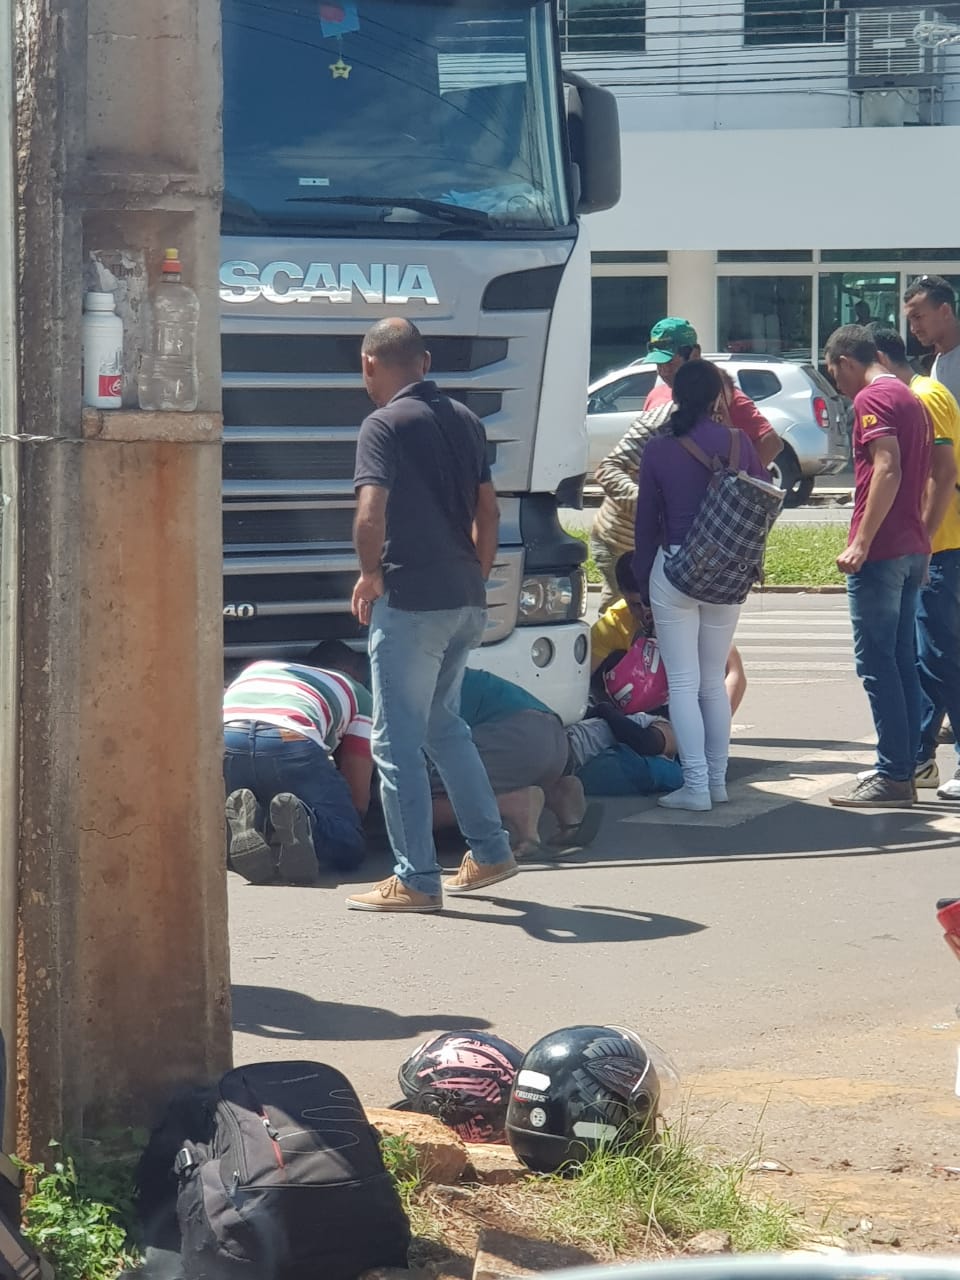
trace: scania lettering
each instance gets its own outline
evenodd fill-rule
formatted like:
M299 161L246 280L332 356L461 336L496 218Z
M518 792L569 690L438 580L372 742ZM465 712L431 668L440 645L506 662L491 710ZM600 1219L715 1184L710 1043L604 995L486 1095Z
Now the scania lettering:
M440 304L427 266L404 266L376 263L363 270L358 264L344 264L337 268L328 263L310 263L305 271L293 262L272 262L259 269L255 263L244 261L226 261L220 269L221 300L228 303L250 302L262 297L276 303L295 302L308 303L316 298L325 298L334 303L349 303L358 298L367 303L402 305L417 297L432 305Z
M373 320L398 313L413 319L427 338L435 381L483 419L501 508L501 544L487 587L489 626L475 662L530 689L570 721L585 707L589 668L582 545L562 532L557 507L577 503L586 466L585 409L589 351L590 257L579 214L611 207L619 197L619 130L613 96L560 69L556 0L362 0L332 7L313 0L223 0L225 186L221 270L224 437L224 628L229 659L301 655L323 638L364 639L349 610L357 564L352 545L353 473L358 426L371 408L360 374L359 343Z

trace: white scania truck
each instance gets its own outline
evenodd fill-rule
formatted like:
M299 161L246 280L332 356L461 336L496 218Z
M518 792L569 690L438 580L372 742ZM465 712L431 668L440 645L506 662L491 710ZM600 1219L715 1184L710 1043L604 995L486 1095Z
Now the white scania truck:
M586 459L584 421L590 338L590 257L577 216L615 204L620 182L618 120L612 95L560 70L557 0L223 0L225 190L221 268L224 441L225 640L228 658L301 654L321 639L361 636L348 607L357 568L351 540L355 443L360 422L370 409L358 366L361 336L377 317L404 314L421 327L431 351L435 381L484 420L501 511L500 550L488 586L489 623L477 663L532 690L569 721L581 715L586 698L588 634L583 620L583 548L558 526L558 506L578 504Z

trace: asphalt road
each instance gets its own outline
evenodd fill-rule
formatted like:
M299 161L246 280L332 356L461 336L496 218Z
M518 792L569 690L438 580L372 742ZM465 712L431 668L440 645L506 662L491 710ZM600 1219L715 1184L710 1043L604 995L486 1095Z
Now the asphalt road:
M380 916L344 910L346 885L331 880L316 888L252 887L229 875L237 1061L305 1055L344 1068L369 1103L395 1101L397 1065L418 1041L438 1031L466 1026L491 1027L523 1047L555 1027L581 1022L627 1022L672 1052L684 1077L689 1114L709 1141L743 1152L763 1135L767 1153L812 1176L843 1165L862 1177L843 1202L864 1194L862 1181L893 1161L908 1169L958 1163L954 1008L960 989L960 972L940 938L933 911L936 897L960 891L957 849L960 807L930 799L911 811L855 812L832 809L825 797L871 761L869 713L853 668L844 598L800 595L750 599L737 632L750 683L734 729L730 803L707 814L670 814L647 799L608 801L602 831L591 850L560 864L535 863L486 895L453 899L439 916ZM377 854L353 882L368 883L389 872L386 857ZM891 1202L902 1207L909 1199L901 1173ZM941 748L941 769L953 772L953 748Z

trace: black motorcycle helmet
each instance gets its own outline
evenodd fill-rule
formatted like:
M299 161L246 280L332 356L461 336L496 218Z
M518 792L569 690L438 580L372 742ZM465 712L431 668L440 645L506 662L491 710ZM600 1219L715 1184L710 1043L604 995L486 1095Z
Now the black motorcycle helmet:
M565 1028L551 1033L535 1043L521 1061L507 1111L506 1136L517 1157L531 1170L551 1174L570 1162L580 1162L600 1145L619 1146L654 1137L661 1086L652 1060L638 1035L620 1027L587 1025Z
M522 1058L522 1051L508 1041L484 1031L466 1029L441 1034L417 1047L401 1065L397 1076L406 1101L396 1108L433 1115L454 1130L463 1141L478 1143L503 1141L507 1106L517 1069Z

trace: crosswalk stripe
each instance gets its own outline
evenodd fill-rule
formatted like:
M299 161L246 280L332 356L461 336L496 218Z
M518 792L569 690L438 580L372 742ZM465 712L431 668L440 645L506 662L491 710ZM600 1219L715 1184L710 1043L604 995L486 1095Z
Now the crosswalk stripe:
M802 631L807 629L799 626L798 620L790 619L767 622L756 618L740 618L738 629L750 628L760 631L776 631L785 630ZM824 619L818 619L815 625L808 629L818 631L822 628L831 628L837 630L852 630L852 625L849 618L838 617Z
M748 670L748 680L750 687L761 685L781 686L790 685L809 685L811 681L809 673L802 677L791 677L760 675L755 675L751 666ZM817 667L811 669L816 672L818 686L830 683L845 683L845 678L839 674L835 675L821 672Z
M749 678L750 671L784 671L797 672L798 666L797 662L779 662L764 660L754 662L746 653L744 664ZM848 662L832 661L818 662L814 660L803 664L804 672L808 675L814 671L851 671L855 668L852 659Z
M741 653L749 684L756 686L788 686L808 684L813 679L824 684L845 682L855 671L852 628L845 598L831 596L829 604L807 609L773 609L764 607L743 609L734 640Z
M800 645L796 646L777 643L760 644L749 642L744 645L738 645L743 653L783 653L808 654L812 657L822 654L839 654L850 655L852 648L848 645L842 646Z

